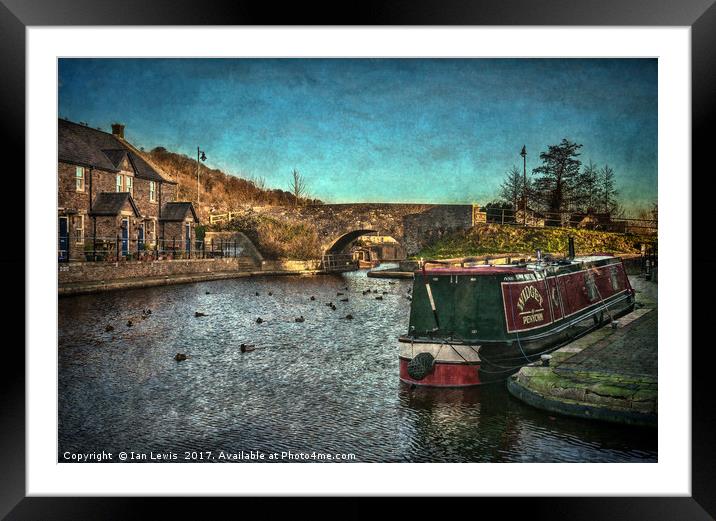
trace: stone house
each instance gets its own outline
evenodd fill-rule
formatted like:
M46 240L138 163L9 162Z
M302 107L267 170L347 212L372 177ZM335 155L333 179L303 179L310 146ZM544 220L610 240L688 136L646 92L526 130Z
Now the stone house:
M146 158L144 154L124 139L124 125L112 124L112 134L66 120L58 119L58 256L61 261L110 256L117 258L158 249L163 251L168 243L166 232L176 235L175 227L181 227L184 240L182 251L188 248L194 251L195 225L199 222L191 202L176 202L176 183ZM180 213L184 216L180 222L175 219Z

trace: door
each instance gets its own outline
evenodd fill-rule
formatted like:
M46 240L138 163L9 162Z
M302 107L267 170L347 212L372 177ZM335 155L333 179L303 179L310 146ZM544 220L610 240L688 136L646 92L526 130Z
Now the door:
M190 254L191 250L191 227L189 223L185 223L185 249L187 254Z
M129 219L122 219L121 230L121 236L122 246L121 244L122 252L122 256L126 256L129 251Z
M59 262L67 262L69 259L69 242L68 219L67 217L59 217L59 221L58 225L59 231L58 258Z
M138 253L141 253L144 249L144 224L142 223L143 224L139 224L137 232L137 249Z

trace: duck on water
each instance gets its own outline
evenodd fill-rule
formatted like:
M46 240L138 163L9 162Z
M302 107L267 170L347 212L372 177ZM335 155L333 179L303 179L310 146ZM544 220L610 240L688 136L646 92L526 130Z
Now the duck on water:
M623 262L620 258L611 256L573 257L558 261L543 261L538 253L538 262L497 266L456 267L435 261L427 261L415 272L408 333L399 337L400 380L406 383L426 386L449 387L469 386L502 380L526 364L539 360L540 356L634 309L634 291L629 282Z

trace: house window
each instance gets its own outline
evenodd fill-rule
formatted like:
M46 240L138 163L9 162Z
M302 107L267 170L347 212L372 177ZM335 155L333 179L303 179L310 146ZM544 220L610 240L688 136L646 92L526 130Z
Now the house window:
M123 176L118 174L116 177L116 192L122 192L123 190Z
M149 188L149 196L150 202L156 202L156 185L155 181L150 181Z
M79 215L74 217L74 221L75 243L84 243L84 215Z
M149 230L151 235L151 239L152 241L156 241L156 221L152 220L150 223Z
M126 181L125 179L126 185L126 191L130 193L130 195L133 195L133 180L131 176L126 176Z
M79 165L76 169L76 173L75 177L76 183L76 192L84 192L85 188L85 171L84 167L79 167Z

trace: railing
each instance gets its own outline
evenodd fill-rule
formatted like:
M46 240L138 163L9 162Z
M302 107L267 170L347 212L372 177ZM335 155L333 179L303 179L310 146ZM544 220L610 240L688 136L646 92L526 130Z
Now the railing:
M549 212L539 213L528 210L526 220L522 210L494 208L485 208L487 223L536 227L564 227L623 233L656 234L658 230L658 221L654 219L621 218L612 217L602 214L583 214L575 212Z
M209 220L210 220L210 224L214 224L231 221L235 215L238 215L238 212L229 212L227 213L210 215Z
M325 271L350 271L358 269L358 261L354 259L352 254L323 254L321 262L321 269Z
M85 238L82 242L77 242L72 238L61 238L58 250L58 262L73 262L77 261L94 262L144 261L182 259L234 258L243 256L243 248L238 240L222 239L214 239L209 241L197 240L188 240L182 237L165 238L152 241L117 237L108 237Z

